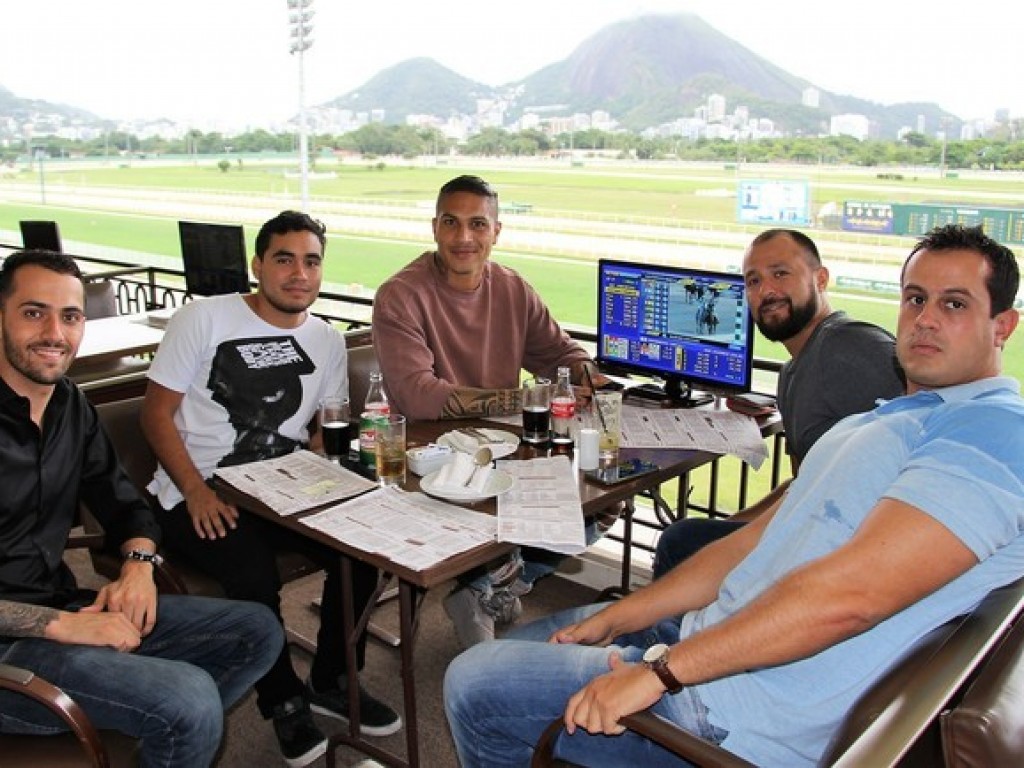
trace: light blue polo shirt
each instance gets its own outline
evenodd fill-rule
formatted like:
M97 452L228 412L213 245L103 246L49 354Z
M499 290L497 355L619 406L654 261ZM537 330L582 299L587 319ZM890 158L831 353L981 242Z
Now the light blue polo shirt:
M943 524L977 555L980 563L934 593L869 630L806 659L776 667L746 672L697 686L712 723L730 732L722 746L764 766L815 764L847 711L903 650L933 628L972 609L990 590L1024 575L1024 405L1016 379L997 377L939 390L923 391L884 403L872 412L851 416L836 424L809 452L782 505L755 549L725 578L715 603L683 617L680 637L686 637L735 613L793 568L824 555L845 544L882 496L919 508Z

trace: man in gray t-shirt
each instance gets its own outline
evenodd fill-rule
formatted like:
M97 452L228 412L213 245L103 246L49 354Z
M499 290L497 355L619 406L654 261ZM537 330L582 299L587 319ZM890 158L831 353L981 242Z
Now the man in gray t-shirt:
M792 358L783 365L778 382L778 405L785 430L793 475L811 446L836 423L847 416L872 409L878 399L889 399L904 394L904 380L896 360L893 336L878 326L850 318L844 313L832 309L826 293L829 275L812 240L797 230L770 229L757 236L745 252L743 267L748 301L754 321L767 339L783 343ZM777 487L761 501L726 520L684 519L669 526L659 538L654 561L654 577L659 577L706 544L732 532L766 508L785 492L788 482Z

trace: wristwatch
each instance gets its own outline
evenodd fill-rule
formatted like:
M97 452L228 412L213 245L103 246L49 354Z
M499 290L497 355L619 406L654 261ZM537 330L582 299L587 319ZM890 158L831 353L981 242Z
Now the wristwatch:
M163 564L164 559L161 555L143 550L135 550L128 551L124 556L125 560L132 560L150 563L157 567Z
M683 685L674 675L668 665L669 646L663 643L659 643L647 649L643 655L643 664L657 675L669 694L676 694L682 689Z

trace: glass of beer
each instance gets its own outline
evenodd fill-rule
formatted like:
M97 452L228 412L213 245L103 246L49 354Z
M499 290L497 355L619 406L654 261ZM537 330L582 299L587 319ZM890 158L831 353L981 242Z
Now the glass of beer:
M546 444L549 440L550 424L550 408L551 384L550 380L542 378L524 380L522 387L523 441L536 445Z
M406 417L398 414L390 414L377 422L376 437L376 471L379 485L383 487L400 486L406 481Z
M349 400L342 396L327 396L320 402L319 421L322 437L324 454L332 461L337 461L348 456L352 436Z

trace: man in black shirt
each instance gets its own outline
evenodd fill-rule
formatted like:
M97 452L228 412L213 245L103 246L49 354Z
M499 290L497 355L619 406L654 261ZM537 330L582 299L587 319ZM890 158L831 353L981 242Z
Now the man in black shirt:
M269 667L284 642L278 621L262 605L194 597L158 596L153 581L160 531L151 513L125 475L91 405L65 375L79 347L85 327L84 294L80 271L71 257L46 251L25 251L6 258L0 272L0 487L0 661L30 670L57 685L79 702L96 727L121 731L142 740L142 764L189 767L209 765L220 743L224 709L238 699ZM80 501L87 503L125 559L120 576L97 593L79 589L61 556ZM60 722L23 697L0 693L0 731L50 733L61 729Z

